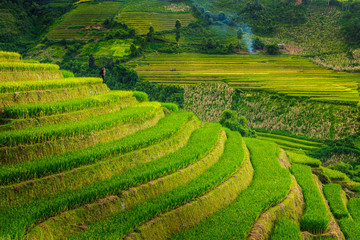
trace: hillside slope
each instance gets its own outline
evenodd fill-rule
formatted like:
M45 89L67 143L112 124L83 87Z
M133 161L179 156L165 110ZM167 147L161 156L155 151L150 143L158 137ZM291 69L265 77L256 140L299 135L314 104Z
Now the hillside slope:
M190 112L178 112L177 105L147 101L147 95L141 92L121 91L111 91L97 78L63 78L56 65L22 63L19 54L0 52L2 74L6 72L8 77L0 82L1 115L0 146L0 237L39 239L168 239L189 239L268 238L273 235L285 240L289 233L284 228L282 221L290 221L293 226L291 236L309 236L342 239L355 239L357 234L359 204L354 191L360 186L336 171L321 167L320 163L301 154L289 153L290 162L285 151L272 142L243 138L239 133L225 129L218 123L202 123ZM341 183L351 198L348 212L340 185L325 185L324 192L328 202L322 193L322 185L306 165L310 165L323 182ZM334 218L341 219L339 228ZM35 75L41 71L42 75Z

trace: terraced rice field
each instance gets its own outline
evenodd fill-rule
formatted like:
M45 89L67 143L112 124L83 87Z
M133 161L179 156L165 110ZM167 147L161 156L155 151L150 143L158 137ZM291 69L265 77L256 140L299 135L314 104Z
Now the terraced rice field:
M239 133L225 129L218 123L201 123L192 112L170 111L177 108L169 104L147 101L146 94L140 92L120 91L110 91L98 78L59 78L51 80L46 79L14 81L1 81L0 170L0 239L181 239L252 239L257 238L292 239L301 235L314 237L329 236L344 240L342 230L348 239L355 239L360 217L359 200L353 197L348 204L344 200L340 185L325 186L325 194L329 201L330 209L322 194L321 185L312 174L308 159L301 161L304 155L290 155L293 163L292 168L284 150L274 143L257 139L243 138ZM265 136L307 146L321 147L316 143L277 136ZM11 67L14 79L23 70ZM340 221L341 231L329 208ZM291 225L290 232L283 230L285 224ZM318 162L313 168L322 168Z
M149 31L149 27L153 26L156 31L170 30L175 29L176 20L180 20L183 27L196 20L190 12L191 9L188 4L182 3L171 3L158 0L143 1L133 0L126 0L124 1L102 1L98 3L90 1L76 4L74 9L64 15L54 27L47 35L48 38L54 40L71 39L75 38L80 39L87 39L94 38L106 30L102 26L102 22L106 19L110 19L116 17L117 20L125 23L129 26L135 28L138 34L144 35Z
M117 17L117 20L125 23L136 30L138 34L144 35L149 32L149 27L153 26L155 31L157 32L175 29L176 20L180 20L183 26L187 26L191 22L197 21L196 19L191 13L191 9L190 4L186 3L172 3L159 0L138 1L136 0L127 0Z
M175 29L175 24L177 20L181 20L182 26L187 26L190 22L194 22L197 20L193 17L191 13L183 13L149 12L121 12L117 17L119 21L124 22L129 26L135 29L138 34L144 35L149 32L149 26L153 26L155 31L157 32Z
M358 86L360 82L360 73L353 73L335 72L314 64L302 57L289 55L273 56L247 55L211 55L182 53L184 54L165 54L149 56L137 63L136 70L142 79L163 84L175 84L182 85L195 84L201 82L228 82L230 86L240 89L259 89L278 92L292 96L308 97L312 99L323 101L338 101L356 104L359 100Z
M323 144L316 142L304 140L302 140L295 138L279 135L275 134L265 133L258 132L258 139L271 141L274 142L284 149L291 150L301 149L306 151L307 150L309 151L318 149L325 146Z
M60 20L54 27L47 35L48 39L57 40L67 39L71 40L75 38L82 39L89 39L97 35L99 31L103 30L102 26L102 22L106 19L113 18L119 11L122 4L121 2L103 1L105 2L93 3L83 3L79 4L72 10L64 15Z

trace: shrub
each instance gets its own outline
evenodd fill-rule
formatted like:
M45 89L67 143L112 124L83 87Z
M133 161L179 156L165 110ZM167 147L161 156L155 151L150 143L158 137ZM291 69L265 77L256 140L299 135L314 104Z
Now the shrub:
M276 55L280 53L279 51L279 47L275 44L271 45L266 45L265 48L267 54L272 55Z
M245 117L241 115L239 119L237 112L232 110L227 109L222 112L220 122L224 127L228 128L233 131L237 131L241 133L243 137L250 137L255 136L255 131L250 129L247 125L247 121Z

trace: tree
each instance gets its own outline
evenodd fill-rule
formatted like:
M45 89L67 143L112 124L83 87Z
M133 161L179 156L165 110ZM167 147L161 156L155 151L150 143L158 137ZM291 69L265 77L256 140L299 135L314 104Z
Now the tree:
M140 55L140 52L139 51L133 43L130 47L131 54L129 54L133 57L136 57Z
M90 69L92 69L96 67L95 63L95 59L93 55L94 54L90 54L89 56L88 65Z
M180 34L181 22L178 20L176 20L175 29L176 27L176 41L179 45Z
M241 43L241 41L243 37L243 33L242 29L239 29L237 32L237 36L239 44L237 45L239 45L239 49L240 49Z
M151 25L149 28L149 31L147 35L147 41L149 42L153 42L154 40L154 29Z
M255 137L256 135L255 131L251 129L251 128L247 126L248 122L244 116L239 117L237 111L227 109L222 112L220 121L219 121L221 125L233 131L237 131L240 132L243 137Z

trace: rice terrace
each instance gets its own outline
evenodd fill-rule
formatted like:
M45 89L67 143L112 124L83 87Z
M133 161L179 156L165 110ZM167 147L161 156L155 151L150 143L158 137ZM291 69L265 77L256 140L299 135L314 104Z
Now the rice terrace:
M150 239L189 239L306 240L317 239L360 240L360 5L359 1L317 0L254 1L222 0L1 0L0 5L0 239Z

